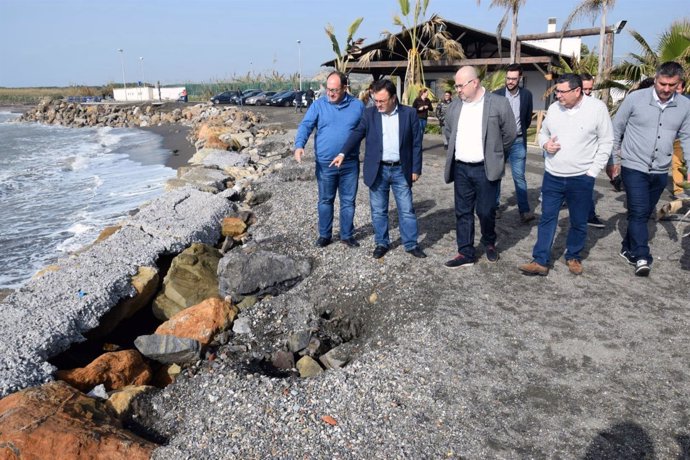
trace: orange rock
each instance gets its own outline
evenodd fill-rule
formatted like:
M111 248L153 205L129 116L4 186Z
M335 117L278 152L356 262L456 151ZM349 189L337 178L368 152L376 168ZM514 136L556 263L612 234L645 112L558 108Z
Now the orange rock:
M62 382L52 382L41 386L28 389L8 396L0 401L0 418L2 425L0 440L0 458L5 459L77 459L130 460L149 459L157 445L145 440L122 428L119 422L107 412L105 403L86 396Z
M212 340L215 335L229 328L232 324L238 312L237 308L230 303L219 298L212 297L198 304L181 311L162 324L156 329L155 334L168 335L172 335L177 337L193 339L199 341L203 346L207 346Z
M322 421L332 426L336 426L338 424L336 420L332 417L327 415L321 417Z
M56 371L56 377L83 391L88 391L100 384L104 384L107 391L123 388L128 385L145 385L151 380L152 374L151 369L137 350L124 350L103 354L97 358L84 368Z
M96 239L95 242L100 242L105 240L113 234L120 230L122 226L121 225L118 225L114 226L109 226L104 228L100 233Z
M237 217L225 217L222 222L222 235L224 236L234 237L244 234L247 227L245 223L241 218Z

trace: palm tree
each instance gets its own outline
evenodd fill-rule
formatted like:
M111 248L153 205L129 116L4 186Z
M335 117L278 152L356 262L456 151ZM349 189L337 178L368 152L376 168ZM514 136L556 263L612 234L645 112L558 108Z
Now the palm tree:
M500 58L501 54L501 42L503 30L508 20L509 16L512 16L511 38L510 55L511 64L512 63L516 62L517 44L518 14L520 7L526 3L526 0L492 0L489 7L501 7L506 9L505 13L501 20L497 26L496 33L499 55ZM482 0L477 0L478 6Z
M402 99L402 103L408 103L416 97L420 89L425 86L424 73L422 63L423 59L438 60L444 58L457 59L464 58L464 54L459 43L453 39L447 31L444 19L435 13L427 21L423 21L429 4L429 0L415 0L414 10L410 10L410 0L398 0L402 16L395 14L392 22L403 31L397 35L385 30L381 33L387 42L387 47L391 55L397 55L407 61ZM364 54L359 61L362 65L368 65L372 58L381 56L381 50L377 49ZM399 47L403 49L404 54L395 51ZM409 46L404 39L409 37Z
M600 25L599 44L598 52L599 56L595 80L595 84L598 85L604 80L604 56L605 52L604 47L606 31L607 14L609 9L613 8L615 4L615 0L582 0L580 4L574 9L566 19L562 28L562 34L566 31L576 19L584 16L588 16L595 20L597 16L600 16L601 21Z
M631 34L641 49L641 53L630 53L627 59L614 69L614 74L619 76L631 85L647 77L655 74L656 69L661 63L669 61L676 61L684 68L686 75L690 74L690 20L685 19L674 22L660 37L655 49L637 32L631 29Z
M354 40L353 37L363 20L362 16L353 21L348 28L348 35L345 42L345 48L342 53L338 40L335 35L333 26L329 23L325 28L325 32L331 41L333 50L336 56L336 61L335 69L343 73L347 73L347 64L361 54L361 46L365 39L361 38Z

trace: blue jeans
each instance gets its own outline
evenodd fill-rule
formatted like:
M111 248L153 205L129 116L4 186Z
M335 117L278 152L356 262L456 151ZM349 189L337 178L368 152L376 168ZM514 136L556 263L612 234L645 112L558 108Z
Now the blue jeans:
M340 198L340 239L350 239L353 235L353 222L355 210L355 201L358 189L359 167L359 161L346 161L339 167L328 167L329 163L321 163L317 161L315 169L318 187L318 216L319 236L324 238L331 239L333 222L335 196L337 191Z
M454 165L454 196L456 220L456 240L459 253L470 259L475 259L475 249L474 244L475 230L474 219L475 207L482 235L480 241L484 246L495 245L497 237L495 230L495 217L496 207L495 198L500 180L490 181L486 176L484 164L470 165L456 161Z
M661 194L667 184L668 174L650 174L628 168L622 167L621 172L627 199L627 215L628 227L622 245L622 249L630 252L634 259L644 259L651 263L652 259L648 244L649 237L647 224L650 214L657 204Z
M510 163L516 193L518 208L520 213L525 213L530 211L530 207L528 202L527 185L525 177L526 161L526 148L522 136L516 138L509 150L507 159ZM496 198L496 205L498 206L500 198L500 181L499 183Z
M412 250L417 246L418 230L416 216L413 206L411 189L404 177L401 166L391 166L381 165L376 179L370 188L370 198L372 221L375 237L375 242L377 246L389 247L390 243L388 218L389 198L389 193L392 189L398 212L400 234L405 250Z
M420 118L419 120L420 132L422 138L423 138L427 124L428 119L424 119Z
M537 241L533 249L533 259L541 265L548 266L550 262L550 254L557 228L559 214L563 201L567 204L569 212L570 227L567 235L565 260L581 260L580 253L585 246L587 235L587 220L590 209L595 178L585 174L569 177L558 177L545 172L542 185L542 213L538 228Z

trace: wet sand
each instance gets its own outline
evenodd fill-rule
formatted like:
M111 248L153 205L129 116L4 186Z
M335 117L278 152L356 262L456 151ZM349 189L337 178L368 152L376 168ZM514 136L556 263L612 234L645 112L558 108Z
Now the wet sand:
M194 146L187 138L191 128L181 125L166 125L147 127L141 129L160 135L163 139L162 144L163 148L168 150L172 153L165 162L165 166L175 169L188 164L188 160L193 156L196 150Z

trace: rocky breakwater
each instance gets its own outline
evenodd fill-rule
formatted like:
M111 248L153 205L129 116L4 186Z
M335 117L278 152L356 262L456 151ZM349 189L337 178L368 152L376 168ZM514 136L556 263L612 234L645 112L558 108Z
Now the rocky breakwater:
M30 457L64 434L61 429L39 429L51 426L37 421L52 420L58 428L66 420L75 427L72 444L88 446L93 458L117 458L116 453L144 459L155 445L121 429L120 420L128 411L129 401L136 395L170 383L183 368L203 359L213 359L213 348L246 329L236 317L243 305L251 305L263 296L277 294L293 286L310 272L310 262L264 251L252 243L250 227L255 221L251 208L271 198L255 186L257 179L283 168L282 159L291 154L291 135L263 128L255 114L201 105L180 112L190 127L197 153L168 185L168 193L144 205L137 213L114 228L107 229L95 243L57 262L6 298L0 306L0 397L0 418L3 426L0 447L0 456ZM131 349L107 351L84 367L58 371L49 361L74 344L105 335L143 308L150 308L163 323L152 334L139 336ZM43 104L23 118L79 126L113 125L116 108L108 115L101 114L101 107L79 107L53 101ZM80 391L88 392L97 402L82 403ZM91 429L94 420L107 428L97 432ZM76 402L74 410L59 402L67 400ZM176 256L169 270L163 261ZM129 121L117 121L116 126L128 126Z

